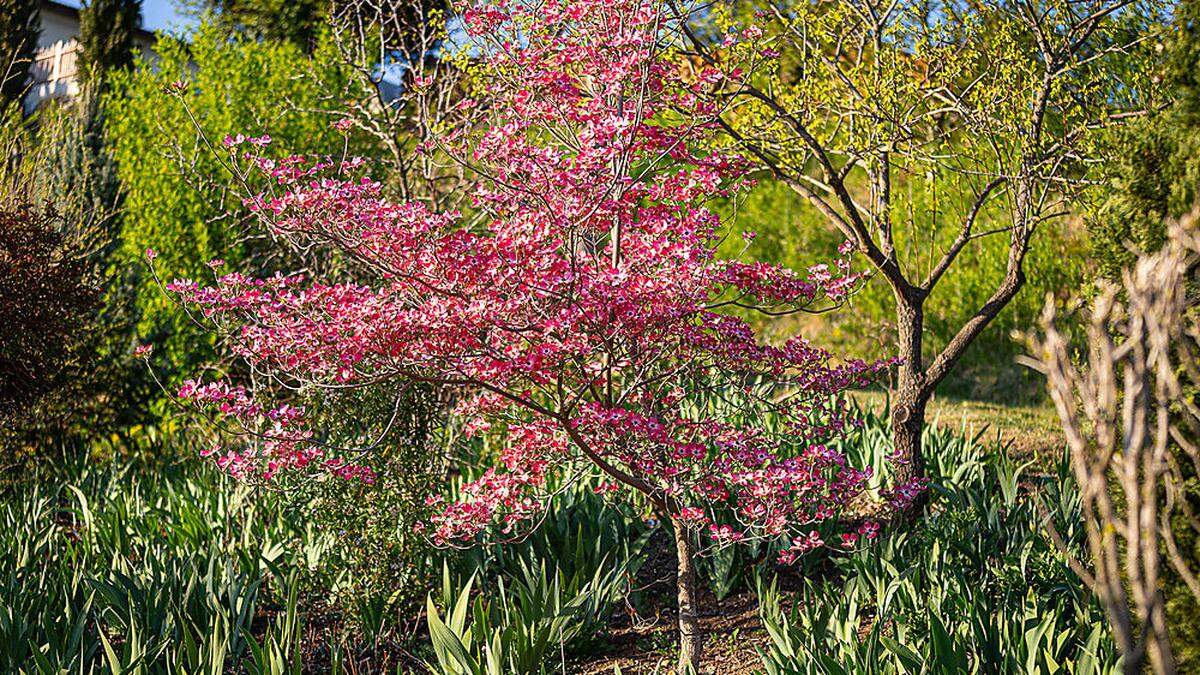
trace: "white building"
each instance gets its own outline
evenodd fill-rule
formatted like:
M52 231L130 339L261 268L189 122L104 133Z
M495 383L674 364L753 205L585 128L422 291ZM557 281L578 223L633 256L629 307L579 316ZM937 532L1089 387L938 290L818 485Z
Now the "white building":
M79 26L79 9L62 3L49 0L41 0L40 14L41 30L33 63L30 70L30 88L24 100L25 113L31 112L48 99L71 97L78 93L77 65ZM155 41L154 34L139 27L135 34L134 40L137 47L145 51L150 51Z

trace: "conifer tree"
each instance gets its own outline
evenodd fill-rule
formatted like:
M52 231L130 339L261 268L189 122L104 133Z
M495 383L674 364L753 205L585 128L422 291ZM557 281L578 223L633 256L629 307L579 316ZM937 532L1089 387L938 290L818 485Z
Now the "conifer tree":
M319 0L194 0L191 4L196 12L212 11L225 28L254 39L286 41L297 45L309 53L315 44L317 32L329 9L330 3Z
M124 68L132 64L135 53L134 35L141 22L141 0L92 0L80 10L80 30L79 41L81 49L80 74L84 81L102 80L104 73L111 69Z
M1088 222L1093 252L1102 276L1117 279L1123 270L1134 262L1141 251L1154 252L1165 242L1167 222L1187 214L1200 199L1200 0L1183 0L1176 7L1172 29L1162 42L1164 56L1157 79L1164 85L1151 115L1116 132L1112 137L1116 150L1103 187L1104 198Z

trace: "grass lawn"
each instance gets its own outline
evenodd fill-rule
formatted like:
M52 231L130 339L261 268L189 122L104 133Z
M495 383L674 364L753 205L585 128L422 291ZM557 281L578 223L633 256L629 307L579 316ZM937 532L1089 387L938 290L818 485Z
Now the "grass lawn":
M1006 404L976 400L947 397L936 397L928 404L927 419L930 424L947 430L960 431L969 436L980 434L983 441L997 440L1008 448L1011 456L1021 460L1037 460L1039 467L1054 462L1059 458L1063 446L1062 431L1052 403L1044 399L1025 405ZM880 413L887 409L889 392L878 390L852 392L851 397L865 409Z

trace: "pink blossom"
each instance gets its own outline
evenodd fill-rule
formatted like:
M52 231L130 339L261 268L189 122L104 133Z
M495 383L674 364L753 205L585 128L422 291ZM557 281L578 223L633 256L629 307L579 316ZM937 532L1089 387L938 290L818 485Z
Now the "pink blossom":
M618 484L608 481L601 481L595 486L593 490L596 494L603 495L607 495L619 492L620 488Z
M883 495L889 502L890 507L898 511L903 511L916 501L916 499L928 489L928 480L923 477L916 477L908 482L895 485Z
M794 537L791 541L790 546L781 551L778 559L780 563L786 565L791 564L800 556L805 553L824 546L825 543L820 535L814 530L811 530L802 535Z
M880 524L875 521L868 521L861 524L858 529L858 533L869 540L873 540L878 537L880 530Z

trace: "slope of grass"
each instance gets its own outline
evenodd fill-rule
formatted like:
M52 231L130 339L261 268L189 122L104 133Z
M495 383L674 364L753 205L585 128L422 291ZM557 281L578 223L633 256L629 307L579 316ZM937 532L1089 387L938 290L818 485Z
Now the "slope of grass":
M1040 397L1024 404L1009 404L936 395L930 402L927 411L927 419L932 426L966 436L982 434L981 439L1004 446L1012 457L1022 460L1037 459L1039 466L1050 466L1061 454L1063 446L1062 432L1052 402ZM857 404L870 411L883 415L888 408L889 396L887 392L878 390L853 392L852 397Z

